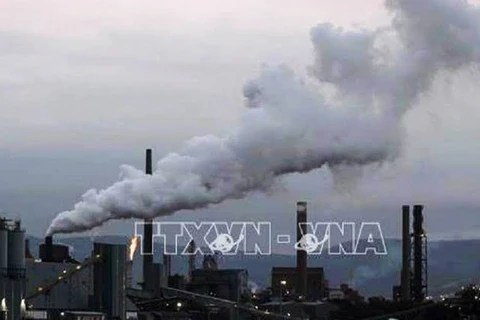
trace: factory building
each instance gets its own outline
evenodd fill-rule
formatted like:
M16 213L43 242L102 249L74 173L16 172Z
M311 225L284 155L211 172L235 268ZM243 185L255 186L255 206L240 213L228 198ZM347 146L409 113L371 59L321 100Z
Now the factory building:
M28 259L25 271L26 278L24 282L25 286L26 314L33 319L100 319L104 320L117 319L126 320L128 315L133 315L137 308L127 298L126 292L127 282L127 272L131 263L127 257L127 245L94 243L92 255L81 263L74 260L69 254L67 246L55 244L51 238L47 237L44 244L40 244L39 251L42 259ZM30 251L28 246L22 251L27 255Z
M271 287L273 296L280 297L292 295L296 294L297 283L298 275L296 267L273 267L271 273ZM307 282L306 297L313 300L320 299L325 297L325 277L323 268L319 267L307 268Z
M89 310L89 296L93 294L92 282L90 280L92 276L92 270L89 268L83 268L57 285L49 291L48 295L38 294L28 299L28 305L29 309L38 310L47 310L52 308L62 310ZM67 270L71 270L76 268L79 264L35 261L27 262L26 269L27 276L26 287L27 294L37 292L41 288L59 277L66 274Z
M243 269L226 269L212 270L198 269L192 271L192 277L188 287L190 291L200 294L213 296L222 299L233 301L239 301L249 292L248 287L248 271Z
M272 267L271 280L272 295L278 297L292 296L307 300L315 300L324 298L326 293L325 284L326 283L323 268L308 268L307 252L304 250L296 250L296 259L297 263L296 267ZM300 243L306 233L307 213L307 204L304 200L297 202L296 222L297 243Z

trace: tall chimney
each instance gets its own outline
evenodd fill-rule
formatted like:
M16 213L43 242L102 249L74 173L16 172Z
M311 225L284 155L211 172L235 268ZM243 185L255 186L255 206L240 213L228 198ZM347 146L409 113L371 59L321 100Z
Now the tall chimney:
M402 259L401 282L401 301L410 301L410 286L411 268L410 264L411 256L411 246L410 223L410 208L408 205L402 206Z
M164 253L163 256L163 272L164 282L164 286L169 286L168 282L171 274L171 256Z
M144 227L143 246L144 250L143 257L143 286L144 290L152 291L154 282L152 278L153 272L153 219L144 219ZM152 174L152 150L147 148L146 153L146 157L145 172L148 176Z
M427 277L425 248L426 242L425 233L423 227L423 205L414 205L413 210L413 281L411 285L412 289L412 297L415 302L422 302L426 296L427 284L426 286Z
M304 250L297 250L297 281L296 288L297 294L305 299L307 295L307 252ZM306 234L307 210L307 202L299 201L297 204L297 243L302 240L303 235Z
M191 254L188 257L188 277L189 281L192 281L192 276L196 266L196 256L195 258L196 245L193 239L189 244L188 248L188 252Z

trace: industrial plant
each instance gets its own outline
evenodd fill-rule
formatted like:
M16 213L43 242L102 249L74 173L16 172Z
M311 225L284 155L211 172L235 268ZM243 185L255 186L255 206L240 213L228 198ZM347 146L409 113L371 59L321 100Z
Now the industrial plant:
M304 250L296 250L296 267L274 266L271 271L270 287L253 293L248 287L249 273L247 269L219 269L216 255L204 255L201 268L196 267L195 254L188 255L188 271L186 275L172 274L171 255L164 254L162 263L154 263L153 254L142 254L142 280L137 284L133 275L133 258L142 240L146 252L153 252L153 237L152 220L145 220L143 240L136 236L131 238L129 243L117 244L94 242L91 255L83 261L78 261L72 256L69 246L55 243L52 236L47 236L39 246L39 257L33 256L20 221L3 218L0 222L0 260L2 271L0 281L1 311L3 319L73 319L77 320L177 319L381 319L458 319L458 310L472 305L465 296L477 287L468 288L455 298L433 301L428 297L427 238L423 223L423 205L414 205L412 227L410 223L410 206L402 206L402 268L399 272L400 285L393 287L392 300L373 299L365 300L358 291L346 284L342 284L337 288L330 287L323 267L308 267L308 253ZM298 201L296 216L296 240L300 242L306 233L307 213L307 202ZM152 174L152 150L146 150L146 174ZM196 245L193 241L187 246L190 253L195 253Z

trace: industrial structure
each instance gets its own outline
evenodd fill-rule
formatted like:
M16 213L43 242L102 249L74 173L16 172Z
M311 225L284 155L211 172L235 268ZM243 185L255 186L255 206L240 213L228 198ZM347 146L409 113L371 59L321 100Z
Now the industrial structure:
M416 302L421 302L428 296L428 272L427 265L428 261L427 256L427 239L426 234L423 228L423 205L415 205L413 209L413 277L410 284L411 294L411 299Z
M1 270L0 285L0 309L4 319L20 319L26 310L24 295L26 269L25 262L25 232L21 227L21 222L0 218L0 266Z
M152 286L153 264L153 220L150 218L146 218L144 221L143 246L143 286L144 290L153 291L154 289ZM152 165L152 150L147 148L146 153L145 173L150 176L153 172Z
M325 280L324 271L322 267L312 268L308 268L307 252L304 250L296 250L296 267L272 267L271 280L272 294L279 297L286 296L294 296L299 299L306 300L313 300L325 298ZM296 227L297 243L301 243L303 236L307 233L306 229L307 217L307 202L303 201L297 202L296 221Z
M299 294L297 294L297 288L298 270L294 267L273 267L271 273L271 280L272 294L275 296L290 296L292 295L303 296L311 300L319 300L325 297L326 292L324 271L322 267L307 267L306 274L306 278L307 282L306 291Z
M3 319L113 320L186 319L206 320L213 319L309 319L328 320L331 314L336 314L336 319L342 319L342 309L346 320L355 312L355 305L365 306L366 302L355 289L343 284L337 289L328 288L324 267L308 267L308 256L306 250L296 250L296 267L273 267L271 274L271 287L261 293L252 293L249 288L249 274L247 269L219 269L216 253L204 255L202 264L198 269L195 260L198 248L192 240L188 245L186 263L188 267L185 275L172 273L172 256L164 254L161 264L153 260L153 224L151 219L145 219L143 238L135 235L127 244L115 244L94 242L91 254L82 261L76 260L71 254L69 246L56 243L52 237L46 237L39 247L39 258L33 257L20 222L1 218L0 223L0 309ZM401 285L394 288L394 298L403 301L402 310L396 313L401 320L404 315L417 315L432 307L423 303L427 294L427 245L423 222L423 206L416 204L413 208L413 223L410 227L410 206L402 206L402 254ZM296 240L300 243L307 232L307 203L299 200L296 207ZM140 286L136 286L133 274L133 259L141 241L143 242L142 271ZM149 148L146 153L146 174L152 174L152 152ZM389 314L371 319L389 319ZM345 311L345 305L353 309Z
M296 292L300 298L306 298L307 294L307 252L304 250L297 250L297 269ZM300 243L306 233L307 213L307 202L301 201L297 203L297 223L296 227L297 239L297 243Z
M423 225L423 205L413 205L413 217L412 228L410 228L410 206L404 205L402 208L402 265L400 286L393 289L394 298L403 301L411 301L419 303L425 300L428 294L428 270L427 266L428 262L427 251L427 237Z

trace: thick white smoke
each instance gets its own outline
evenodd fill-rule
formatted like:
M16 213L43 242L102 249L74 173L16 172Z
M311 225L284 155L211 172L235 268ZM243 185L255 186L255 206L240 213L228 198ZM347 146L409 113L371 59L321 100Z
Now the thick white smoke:
M327 83L336 87L340 103L332 105L303 83L286 67L264 68L258 78L246 84L244 88L247 106L236 130L224 138L212 136L196 137L188 141L179 153L171 153L159 161L153 176L148 176L131 166L123 166L121 180L104 190L88 190L73 210L60 213L52 222L46 234L86 231L112 219L154 217L171 214L179 210L200 208L229 199L241 198L251 191L268 189L277 176L295 172L306 172L326 165L330 167L368 164L393 159L399 155L402 139L401 119L404 114L412 105L417 97L428 89L438 71L452 71L480 61L480 22L478 10L461 0L386 0L386 6L394 16L391 26L376 30L345 31L327 24L322 24L312 29L311 36L316 55L315 62L309 73L322 84Z

